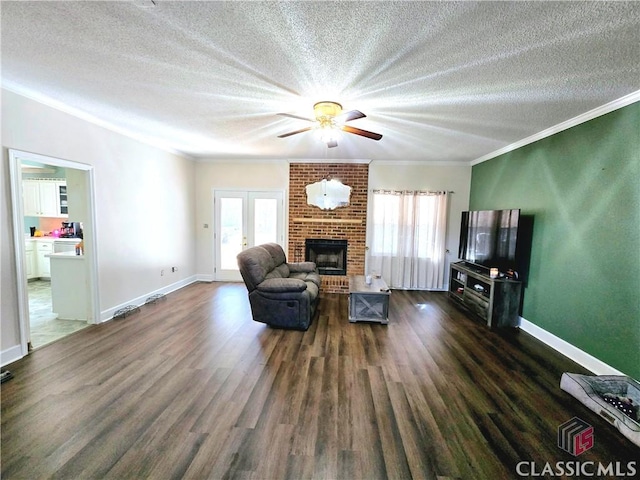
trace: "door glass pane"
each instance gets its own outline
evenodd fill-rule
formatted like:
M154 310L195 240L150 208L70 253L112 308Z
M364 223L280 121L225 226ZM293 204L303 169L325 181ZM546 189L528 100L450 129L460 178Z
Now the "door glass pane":
M254 244L259 245L271 242L277 242L277 211L278 203L276 199L255 199L254 204Z
M220 241L220 265L222 269L238 270L236 256L243 250L243 234L242 230L243 212L243 200L240 198L220 198L220 220L221 224Z

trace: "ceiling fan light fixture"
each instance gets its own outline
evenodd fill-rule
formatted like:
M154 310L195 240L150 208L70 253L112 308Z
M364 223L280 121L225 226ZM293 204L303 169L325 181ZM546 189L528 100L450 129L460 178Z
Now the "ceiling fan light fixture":
M336 102L328 101L321 101L314 104L314 113L317 120L321 122L323 118L330 119L339 115L342 113L342 105Z
M279 135L278 138L285 138L293 135L311 130L316 131L321 139L330 148L337 146L337 137L341 131L361 136L375 140L380 140L382 135L346 125L346 122L366 117L366 115L357 110L353 110L346 112L342 112L342 105L336 102L328 101L322 101L314 104L313 109L314 109L315 119L306 118L296 115L285 113L278 113L280 115L313 123L314 125L291 132Z
M317 129L319 137L322 141L328 145L335 144L337 145L337 134L340 129L335 126L332 122L324 122L319 125Z

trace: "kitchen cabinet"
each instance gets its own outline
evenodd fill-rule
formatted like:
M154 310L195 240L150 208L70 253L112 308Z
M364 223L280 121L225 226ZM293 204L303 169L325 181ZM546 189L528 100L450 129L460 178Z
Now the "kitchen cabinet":
M76 320L82 320L87 321L92 317L89 290L89 283L84 255L77 255L73 252L52 253L48 259L51 263L51 277L52 311L58 315L57 319Z
M57 208L58 206L58 212L61 217L68 217L68 202L67 187L66 182L56 182L56 192L58 203Z
M23 190L24 212L24 216L47 217L68 217L66 181L59 179L32 179L23 181Z
M53 247L52 242L36 241L37 271L37 277L44 278L50 278L51 274L50 264L50 260L48 256L53 252Z
M34 242L28 239L25 243L25 255L26 263L25 267L26 271L27 279L32 279L38 277L37 263L36 258L36 252Z
M25 216L39 216L41 208L40 207L40 183L35 181L23 181L23 192L24 212L23 212Z

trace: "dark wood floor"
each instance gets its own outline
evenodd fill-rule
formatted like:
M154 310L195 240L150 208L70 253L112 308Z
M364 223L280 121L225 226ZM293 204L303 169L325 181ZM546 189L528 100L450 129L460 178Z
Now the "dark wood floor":
M443 293L394 291L391 297L389 326L347 322L347 295L324 295L317 319L308 332L276 330L252 321L243 284L201 284L189 286L125 319L94 326L47 346L8 367L16 377L2 385L2 479L71 478L191 478L324 479L429 478L495 479L517 478L517 462L536 462L539 467L560 461L626 462L637 459L640 451L611 427L558 388L562 371L587 372L524 333L496 333L452 307ZM557 427L576 415L595 427L595 446L576 459L556 446Z

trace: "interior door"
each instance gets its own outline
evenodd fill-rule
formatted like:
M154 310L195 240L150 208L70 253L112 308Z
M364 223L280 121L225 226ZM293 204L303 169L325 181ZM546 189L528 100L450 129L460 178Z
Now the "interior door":
M284 246L283 191L234 191L216 190L214 194L214 229L215 261L214 278L218 281L242 281L237 265L236 256L243 250L252 246L270 242L278 243Z

